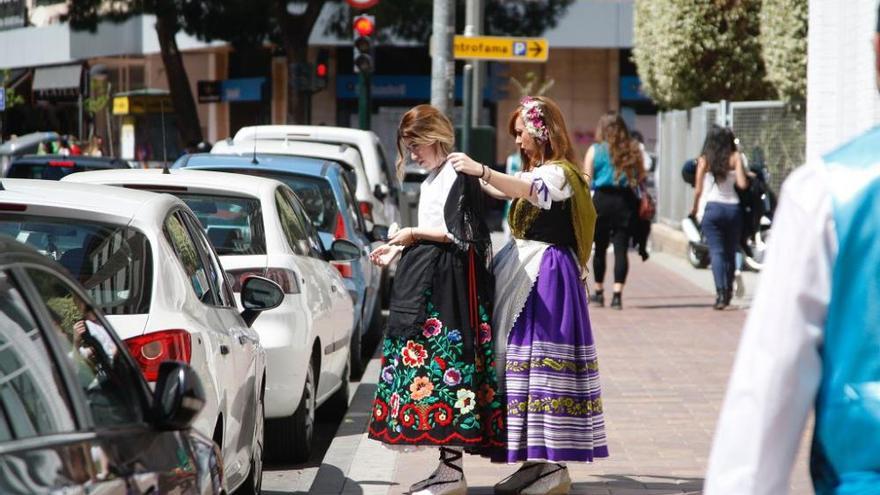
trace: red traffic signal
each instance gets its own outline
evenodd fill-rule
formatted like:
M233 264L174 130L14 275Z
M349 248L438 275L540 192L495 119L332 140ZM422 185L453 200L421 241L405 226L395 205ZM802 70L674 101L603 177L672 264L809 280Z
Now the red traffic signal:
M373 16L365 15L360 15L354 19L353 24L354 33L357 36L369 37L374 33L375 27Z
M316 74L318 77L322 77L322 78L327 76L328 70L327 65L323 63L319 63L316 67Z

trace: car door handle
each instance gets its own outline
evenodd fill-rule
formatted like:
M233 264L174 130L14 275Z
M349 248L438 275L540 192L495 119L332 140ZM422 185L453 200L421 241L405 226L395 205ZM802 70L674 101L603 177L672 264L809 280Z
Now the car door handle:
M331 285L331 291L333 292L337 292L337 288L336 285Z
M249 339L246 335L242 334L241 333L238 337L238 341L240 345L245 345Z
M219 348L221 355L226 355L230 353L229 348L227 345L223 344L221 344Z

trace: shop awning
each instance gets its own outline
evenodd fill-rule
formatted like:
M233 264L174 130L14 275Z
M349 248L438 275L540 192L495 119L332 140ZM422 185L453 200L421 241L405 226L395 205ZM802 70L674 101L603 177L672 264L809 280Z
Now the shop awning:
M66 65L47 67L39 67L34 70L34 75L32 89L35 93L40 93L50 95L74 95L79 94L81 87L81 81L83 68L81 64Z

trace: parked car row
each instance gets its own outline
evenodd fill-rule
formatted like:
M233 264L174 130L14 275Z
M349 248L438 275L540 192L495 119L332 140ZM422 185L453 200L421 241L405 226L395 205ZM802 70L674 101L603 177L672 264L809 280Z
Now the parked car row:
M35 386L65 400L68 417L59 404L51 405L55 422L74 425L55 441L54 430L19 429L15 405L7 405L0 374L0 486L3 493L49 491L96 482L88 476L145 487L144 491L260 493L264 453L279 460L302 461L309 458L318 405L338 414L347 408L349 373L363 367L362 337L379 330L381 295L389 276L368 262L372 244L387 237L387 227L398 222L396 180L373 170L382 153L374 134L363 131L305 134L308 142L282 148L263 127L246 154L233 139L226 154L185 155L171 170L132 170L108 159L87 163L67 157L25 157L12 162L6 174L28 179L0 178L0 234L15 240L0 240L1 252L38 260L61 280L57 288L34 276L24 263L0 261L0 303L11 286L37 315L36 325L23 325L31 338L44 321L55 320L55 335L45 339L69 339L68 345L50 344L60 349L57 360L43 363L59 370L35 370ZM71 449L82 449L104 468L69 474L59 467L56 480L27 481L15 459L35 455L34 444L40 454L70 465ZM132 447L100 456L101 445L93 447L65 433L83 430L102 442L107 430ZM167 442L135 447L170 430L175 432ZM115 378L101 359L121 366L126 377ZM8 376L14 361L6 361L0 341L0 369ZM117 392L109 399L94 395L104 383ZM20 337L6 335L14 326L0 326L0 338L10 341ZM114 412L113 400L128 405L130 411ZM27 483L44 483L46 490L29 488ZM191 458L173 453L184 445ZM46 416L35 413L28 417L35 424ZM371 190L363 187L369 180L380 180ZM188 466L192 476L173 474ZM21 352L35 353L33 340ZM65 283L71 296L57 295ZM29 248L5 249L16 242ZM17 405L33 413L31 404ZM42 442L23 441L38 436Z

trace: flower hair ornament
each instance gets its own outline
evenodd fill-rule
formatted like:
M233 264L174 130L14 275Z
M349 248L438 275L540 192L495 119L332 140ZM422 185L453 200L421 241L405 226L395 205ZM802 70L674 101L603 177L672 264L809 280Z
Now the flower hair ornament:
M528 96L521 98L520 105L521 105L520 116L528 133L539 142L544 143L548 141L549 137L549 132L544 121L544 114L539 101Z

